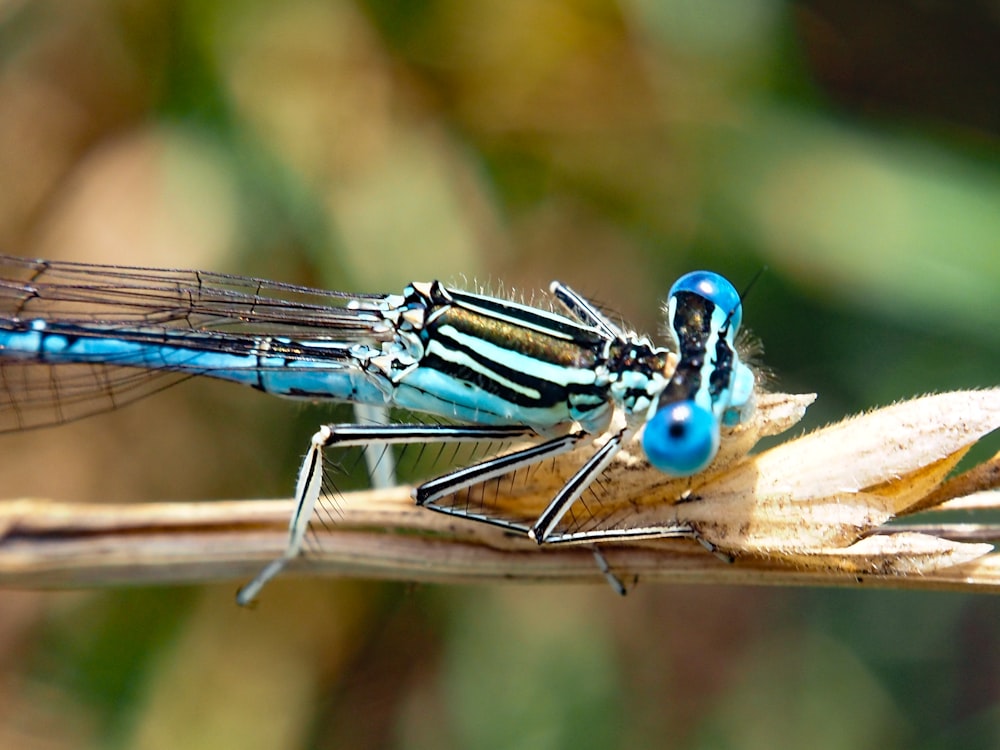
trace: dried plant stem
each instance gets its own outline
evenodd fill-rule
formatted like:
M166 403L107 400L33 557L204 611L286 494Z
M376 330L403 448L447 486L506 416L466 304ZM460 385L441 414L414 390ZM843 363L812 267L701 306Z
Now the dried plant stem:
M73 588L99 586L246 580L284 549L290 500L105 505L66 504L41 500L0 501L0 586L22 588ZM415 507L407 487L345 495L337 521L316 532L307 555L289 568L303 574L450 583L525 581L548 582L603 582L590 549L570 546L544 547L484 525L457 520ZM727 565L690 540L664 540L651 543L601 546L610 566L626 583L636 576L643 582L849 586L1000 592L1000 553L922 576L851 575L798 570L788 565L747 557ZM920 532L980 540L1000 536L997 526L924 526Z
M1000 488L1000 451L991 458L967 471L944 482L915 508L914 512L924 509L949 510L996 510L1000 501L989 496Z

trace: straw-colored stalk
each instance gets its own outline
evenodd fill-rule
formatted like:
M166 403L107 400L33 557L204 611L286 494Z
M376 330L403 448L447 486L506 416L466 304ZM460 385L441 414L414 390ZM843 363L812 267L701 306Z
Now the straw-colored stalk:
M973 444L1000 425L1000 388L927 396L851 418L752 456L746 452L762 435L782 432L799 420L812 396L762 395L754 421L729 432L714 467L692 479L668 480L630 449L622 453L605 478L599 521L614 529L684 524L696 529L700 539L650 539L600 543L600 551L620 581L885 587L1000 592L1000 558L990 543L1000 535L997 523L938 523L941 511L981 512L1000 508L1000 454L950 481L945 479ZM243 581L284 550L291 500L89 505L26 499L0 502L0 586L52 588L232 580ZM414 506L409 486L347 494L339 498L336 519L313 529L306 554L289 566L292 573L451 583L518 581L604 581L590 545L542 545L494 527L436 513ZM578 454L532 475L532 482L497 500L508 515L532 516L552 496L552 488L580 461ZM732 559L730 564L707 551L706 545ZM904 522L919 510L919 523Z

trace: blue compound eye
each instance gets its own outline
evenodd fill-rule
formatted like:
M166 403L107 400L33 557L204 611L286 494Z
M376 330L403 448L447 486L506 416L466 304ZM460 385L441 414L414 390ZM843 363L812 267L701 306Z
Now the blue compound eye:
M643 448L651 465L667 474L675 476L688 476L704 470L715 456L719 448L720 438L718 422L711 412L690 401L681 401L663 407L646 423L642 439Z
M730 328L734 331L738 330L742 321L742 304L739 293L727 279L717 273L706 271L695 271L681 277L675 282L670 291L670 298L681 292L697 294L711 302L727 316L730 322Z

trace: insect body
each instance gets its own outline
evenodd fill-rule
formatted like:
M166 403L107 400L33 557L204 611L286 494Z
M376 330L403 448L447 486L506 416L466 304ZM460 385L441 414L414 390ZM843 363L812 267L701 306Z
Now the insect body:
M741 319L741 300L729 282L716 274L701 271L682 277L671 289L667 309L671 346L662 347L616 325L587 300L557 281L549 288L563 314L432 283L410 283L401 294L367 295L346 294L222 274L28 260L0 256L0 429L16 430L56 423L116 407L182 377L199 375L237 382L283 397L396 407L445 418L448 424L332 424L317 430L299 473L287 551L241 592L240 601L250 601L264 583L300 552L308 522L322 491L323 449L336 446L530 439L531 445L444 474L415 488L418 505L523 531L540 543L550 541L564 515L605 470L624 443L642 433L642 447L653 466L676 477L704 470L718 450L720 424L738 423L751 409L754 377L733 346ZM441 502L465 489L566 453L586 440L599 446L565 483L534 522L526 527Z

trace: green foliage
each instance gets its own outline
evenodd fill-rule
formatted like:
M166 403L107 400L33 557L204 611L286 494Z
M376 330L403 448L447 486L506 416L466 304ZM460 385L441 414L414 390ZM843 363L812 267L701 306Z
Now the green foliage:
M176 2L17 2L0 12L0 80L5 108L0 141L0 242L5 250L75 259L234 270L333 288L393 290L412 279L476 280L530 294L556 277L617 310L640 329L656 333L661 299L679 273L707 266L743 285L767 265L747 299L744 319L765 344L765 361L783 390L819 392L813 424L925 392L996 385L1000 355L1000 126L985 109L997 100L988 66L1000 29L973 4L904 3L906 19L867 3L685 2L579 0ZM331 641L277 676L274 712L309 716L298 737L365 737L364 726L390 726L368 746L587 747L895 747L995 746L999 725L994 704L1000 668L995 601L942 596L642 587L624 602L603 591L506 590L434 592L427 620L371 605L385 590L370 586L369 596L336 592L348 628L326 598ZM238 395L175 402L37 435L4 437L6 495L156 498L290 492L295 462L320 414ZM37 608L42 631L23 654L1 644L12 679L35 687L6 701L10 717L31 704L44 721L0 719L0 738L26 730L68 747L129 745L164 677L174 634L197 630L212 613L188 614L186 593L109 591L72 608L53 595ZM382 648L405 664L353 712L329 712L358 731L324 730L326 695L350 695L359 662ZM264 738L273 719L250 699L255 655L247 653L230 687L213 690L204 714L245 712L240 736ZM271 649L318 615L309 604L293 604L274 616ZM205 658L182 666L192 682L226 668Z

